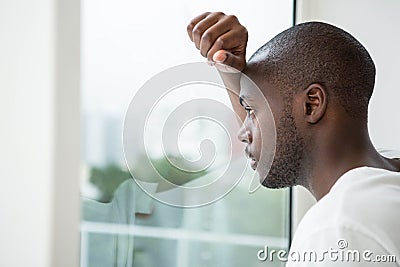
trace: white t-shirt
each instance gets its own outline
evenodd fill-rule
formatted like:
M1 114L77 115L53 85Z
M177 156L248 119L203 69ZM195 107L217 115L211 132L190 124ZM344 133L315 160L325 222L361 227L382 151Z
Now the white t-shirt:
M287 267L312 266L379 266L400 266L400 172L393 172L382 169L367 167L359 167L351 170L344 174L334 185L329 192L309 210L300 223L295 234L290 251L287 256Z

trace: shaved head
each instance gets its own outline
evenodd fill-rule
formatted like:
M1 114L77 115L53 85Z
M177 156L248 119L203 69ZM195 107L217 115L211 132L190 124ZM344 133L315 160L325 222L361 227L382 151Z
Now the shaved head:
M375 66L373 60L363 45L347 32L332 25L320 22L310 22L299 24L282 32L256 51L249 60L249 64L254 64L258 65L260 73L267 80L279 88L285 97L290 97L298 90L303 90L313 83L318 83L325 87L330 97L337 97L342 106L351 117L367 121L368 103L373 91L375 79Z

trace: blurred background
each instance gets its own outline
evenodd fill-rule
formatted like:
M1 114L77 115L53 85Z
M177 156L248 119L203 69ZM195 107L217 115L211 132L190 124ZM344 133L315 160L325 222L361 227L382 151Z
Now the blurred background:
M236 15L249 32L248 57L273 36L292 25L295 16L297 23L312 20L326 21L347 30L366 46L377 66L376 88L370 107L369 129L374 143L379 148L400 150L400 131L398 101L400 97L396 76L400 68L400 56L397 52L400 35L400 2L396 0L335 0L201 1L184 1L72 0L0 0L0 126L0 175L2 187L0 197L0 266L203 266L257 266L266 265L257 259L257 252L266 245L278 249L287 249L290 241L290 226L294 228L313 200L297 187L290 204L289 190L259 190L253 194L248 194L248 184L253 174L249 169L239 184L224 198L207 206L189 209L173 207L152 199L134 183L124 161L122 138L124 116L132 97L145 82L159 72L179 64L204 60L187 37L186 26L190 19L205 11L219 11ZM206 170L189 177L172 167L159 151L160 143L149 144L156 167L177 184L212 176L214 170ZM183 151L191 158L192 144L210 134L211 128L196 126L182 142ZM234 143L232 152L237 160L242 157L241 146ZM212 98L229 105L227 95L213 94ZM182 99L164 103L165 110L175 107ZM137 168L144 173L140 160L142 155L138 152ZM215 142L224 142L224 135L214 135ZM269 266L284 266L279 261L275 261Z
M81 266L112 266L112 262L120 266L179 266L260 266L264 264L257 259L256 252L268 244L276 248L287 248L289 244L289 196L287 190L266 191L260 190L253 194L248 194L248 185L253 173L248 170L241 182L225 198L204 207L187 209L174 207L153 200L138 189L126 196L120 188L136 186L125 183L131 179L124 160L122 142L123 122L127 107L137 91L149 78L170 67L190 62L205 62L187 36L186 27L191 19L206 11L221 10L228 14L235 14L251 33L248 56L269 39L281 31L291 26L293 22L293 1L257 1L252 5L244 5L239 1L147 1L140 4L132 1L98 1L86 0L82 2L81 19L81 79L84 175L81 182L83 201L83 229L81 243ZM138 159L132 164L137 172L149 179L143 159L150 156L165 178L179 185L204 175L213 176L213 167L195 175L180 172L164 158L160 139L149 132L152 141L146 146L149 156L143 151L135 151ZM182 154L174 157L195 157L199 141L210 136L216 145L226 143L226 135L211 125L201 122L184 128L190 133L179 141ZM159 117L152 129L158 129L162 122L163 115L188 100L187 95L192 95L192 99L206 97L230 106L227 94L215 88L205 93L208 88L184 88L181 92L160 103L162 112L155 115ZM227 160L232 152L234 158L244 157L243 148L236 139L236 134L230 131L233 151L217 147L217 160ZM114 207L116 201L138 204L126 212L135 213L132 218L118 217L113 210L127 210L126 206L119 204L119 208ZM110 229L109 223L130 225L132 233L126 233L122 236ZM194 116L211 107L194 104L191 109ZM104 204L109 206L108 216L112 218L112 223L103 212ZM243 172L237 163L237 175ZM105 203L98 206L93 200ZM273 262L274 266L281 266L280 262ZM232 125L236 123L235 118L231 118ZM136 116L147 115L144 111ZM115 247L114 253L109 252Z

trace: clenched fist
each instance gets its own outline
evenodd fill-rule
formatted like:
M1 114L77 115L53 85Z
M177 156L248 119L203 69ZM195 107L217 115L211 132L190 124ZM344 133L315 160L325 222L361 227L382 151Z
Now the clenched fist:
M187 27L187 32L190 38L198 49L199 49L202 56L206 57L208 61L221 63L234 68L239 71L242 71L246 65L246 58L245 58L248 35L246 28L242 25L241 25L236 17L232 15L226 15L221 12L207 12L193 19Z

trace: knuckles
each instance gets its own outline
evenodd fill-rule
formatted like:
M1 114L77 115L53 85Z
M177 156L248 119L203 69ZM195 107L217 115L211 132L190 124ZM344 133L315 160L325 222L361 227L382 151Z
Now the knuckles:
M202 35L201 40L201 42L207 45L209 45L213 39L214 38L213 34L214 35L211 31L207 31Z
M220 38L222 37L218 38L217 38L215 42L215 45L220 48L223 48L226 42L224 39L225 38Z
M187 26L187 30L188 34L197 47L200 51L203 56L208 58L212 56L210 52L217 50L228 48L230 46L239 42L243 42L245 47L248 39L248 32L246 28L242 25L240 23L238 19L235 15L226 15L222 12L206 12L191 21ZM228 23L229 27L229 31L235 32L235 35L230 35L230 37L218 36L222 33L215 32L207 27L207 23L198 23L206 19L217 20L216 24L221 23ZM235 37L235 40L230 39Z
M190 33L191 33L194 27L194 22L190 22L187 26L187 32Z
M239 23L239 22L238 18L234 15L228 15L226 16L228 20L234 22Z
M213 14L217 16L217 17L226 16L223 12L214 12L212 13L208 12L208 15Z
M202 27L196 26L195 26L192 31L193 36L199 36L203 33L203 29L200 28Z
M241 31L241 35L245 37L245 38L247 42L248 36L248 31L247 30L243 25L240 30Z

